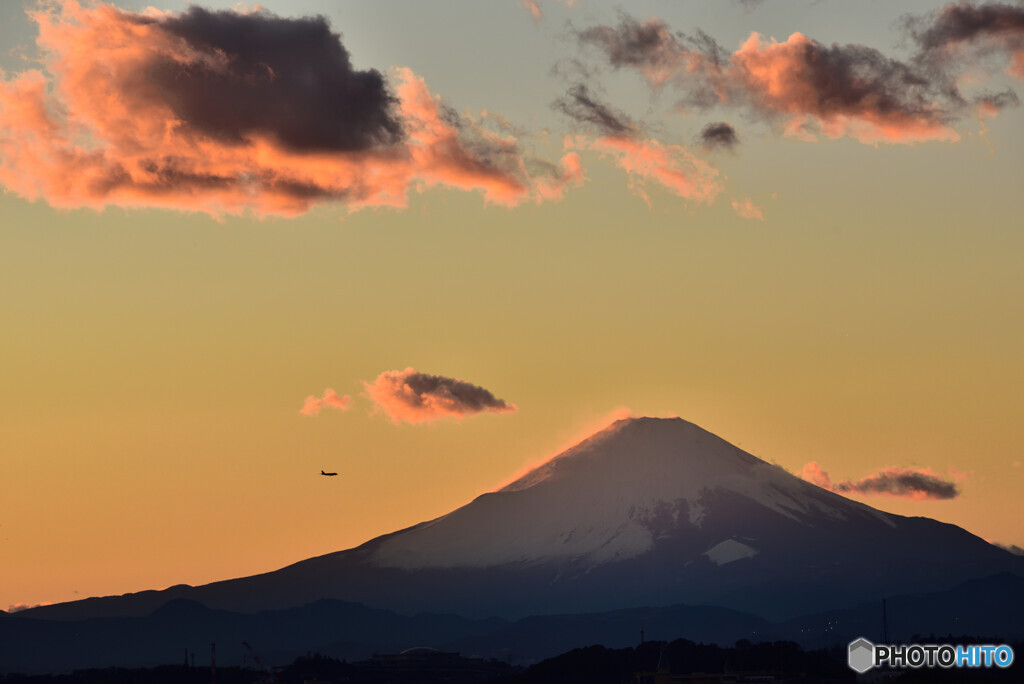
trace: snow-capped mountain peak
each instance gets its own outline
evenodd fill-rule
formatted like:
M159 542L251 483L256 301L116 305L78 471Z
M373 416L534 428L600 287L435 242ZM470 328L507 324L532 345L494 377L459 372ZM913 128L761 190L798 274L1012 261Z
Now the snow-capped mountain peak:
M681 419L631 418L618 421L499 490L482 496L452 513L381 541L372 560L380 566L405 568L482 567L570 560L589 566L636 557L651 550L661 538L705 523L707 495L720 491L740 496L797 522L820 514L837 520L868 511L884 520L887 516L808 484L779 467L764 462L695 425Z

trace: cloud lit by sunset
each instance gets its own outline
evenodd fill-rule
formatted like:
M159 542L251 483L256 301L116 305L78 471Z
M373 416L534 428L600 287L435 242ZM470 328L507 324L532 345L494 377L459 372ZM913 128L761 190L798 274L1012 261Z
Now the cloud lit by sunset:
M516 411L516 406L496 397L487 389L455 378L421 373L410 367L402 371L387 371L380 374L373 383L364 383L367 395L393 422L420 423L429 422L448 417L458 418L483 412L505 413Z

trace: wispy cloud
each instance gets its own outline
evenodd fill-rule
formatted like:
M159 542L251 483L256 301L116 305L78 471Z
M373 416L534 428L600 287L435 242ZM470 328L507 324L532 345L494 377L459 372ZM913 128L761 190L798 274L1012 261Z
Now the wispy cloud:
M580 44L598 47L613 68L631 68L641 73L653 87L660 88L670 81L685 74L699 74L720 61L722 54L716 43L706 34L699 32L695 38L671 30L667 24L658 17L641 22L623 13L617 26L598 26L578 31L576 37Z
M763 221L764 217L762 209L753 203L750 198L733 198L731 205L736 214L743 218Z
M1024 556L1024 548L1017 545L1011 544L1003 544L996 542L989 542L994 545L1015 555Z
M332 388L327 388L319 398L314 395L307 396L299 413L309 416L315 416L319 414L322 407L329 407L341 411L345 411L349 409L351 404L351 395L340 396Z
M519 6L526 10L531 16L535 22L539 23L542 21L544 14L542 9L538 0L519 0ZM575 7L576 0L556 0L559 2L569 8Z
M723 179L717 169L679 145L666 144L652 138L644 138L605 136L592 139L585 136L576 136L567 140L567 145L570 149L591 150L614 160L615 164L626 172L630 190L651 205L649 186L654 184L677 196L703 203L711 203L723 187Z
M849 493L867 495L883 494L916 500L931 499L954 499L961 493L954 482L943 480L928 468L921 469L894 467L884 468L859 480L833 482L826 471L816 462L810 462L803 467L802 476L805 480L830 491L844 494Z
M15 613L47 605L51 605L51 603L45 602L41 603L36 603L32 604L26 603L22 603L10 604L6 612L11 613Z
M0 77L0 184L18 195L64 207L158 207L221 214L296 215L328 201L353 210L370 206L404 207L410 192L437 185L482 192L487 202L506 206L558 198L580 178L562 173L572 162L537 165L514 135L496 132L484 123L461 118L408 69L394 69L388 77L375 69L355 70L342 40L323 17L283 18L265 11L211 11L194 6L182 13L123 11L106 4L84 6L73 0L34 11L45 68Z
M567 116L577 129L591 132L567 136L564 143L567 150L590 150L613 160L615 164L626 172L630 190L650 204L649 185L654 184L679 197L706 203L712 202L723 186L723 181L717 170L682 146L663 143L642 133L641 127L623 112L602 101L586 84L578 83L571 86L564 95L553 103L553 108Z
M536 22L540 22L543 17L543 13L537 0L520 0L520 6L527 10Z
M633 136L637 134L637 126L625 113L598 99L586 84L578 83L571 86L563 97L557 99L552 105L554 109L566 115L577 124L582 124L606 136Z
M484 412L502 413L516 411L516 406L496 397L487 389L455 378L421 373L409 367L401 371L387 371L380 374L373 383L363 382L367 396L386 414L395 422L420 423L429 422L448 417L459 418Z
M804 140L848 137L867 144L902 143L960 139L952 124L984 107L987 116L1018 101L1013 91L984 92L969 98L961 93L956 82L966 64L996 55L1008 63L1009 74L1024 78L1024 42L1020 18L1024 13L1022 6L993 4L977 6L954 4L928 20L909 20L907 26L920 46L919 54L911 62L892 58L871 47L854 44L823 44L798 32L779 42L754 32L731 54L702 31L690 36L673 30L659 17L641 21L622 14L617 25L602 25L574 32L581 45L597 50L612 68L636 70L656 90L670 89L679 96L682 108L740 108L751 115L778 126L785 135Z
M924 17L911 17L905 20L905 26L919 47L918 61L957 74L971 67L983 66L987 63L1005 70L1014 77L1024 79L1024 4L990 3L973 4L961 2L952 4Z

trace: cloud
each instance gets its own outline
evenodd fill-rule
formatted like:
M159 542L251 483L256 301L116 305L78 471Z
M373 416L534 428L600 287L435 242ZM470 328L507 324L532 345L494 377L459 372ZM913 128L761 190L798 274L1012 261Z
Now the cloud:
M340 396L331 388L326 388L322 397L319 398L314 395L307 396L302 407L299 412L304 415L310 416L314 416L318 415L321 409L326 406L342 411L346 411L350 408L351 396L348 395Z
M712 150L723 149L731 151L739 145L740 141L735 129L732 125L726 122L715 122L705 125L697 137L699 144L706 150Z
M934 84L907 65L883 55L875 49L858 45L824 45L795 32L783 43L766 40L755 33L731 56L731 72L724 87L730 89L726 99L741 98L750 108L767 116L778 116L784 119L786 133L810 139L819 133L831 138L848 136L865 143L910 143L931 140L956 140L959 136L949 125L950 114L935 102L939 95Z
M555 101L552 106L556 110L564 114L577 123L590 125L604 135L613 136L632 136L636 134L636 127L627 115L598 100L590 91L586 84L574 84L567 92L565 96Z
M655 139L624 136L605 136L592 139L582 135L568 138L566 145L569 149L591 150L614 160L616 164L627 173L629 189L650 205L649 184L653 183L682 198L710 204L723 188L723 181L717 169L680 146L662 143Z
M408 69L392 69L387 77L377 70L355 70L340 37L322 17L286 19L264 11L211 11L196 7L179 14L151 10L138 14L103 4L87 7L71 0L30 13L39 26L38 45L43 55L43 68L0 77L0 185L29 200L42 199L58 207L158 207L215 214L298 215L322 203L341 203L350 211L377 206L404 207L409 193L438 185L482 193L486 202L506 206L558 198L581 178L562 175L572 160L557 165L534 160L515 135L495 131L490 121L472 121L459 116Z
M1024 548L1013 544L1004 544L996 542L989 542L996 546L1015 555L1024 556Z
M832 490L832 484L827 472L825 472L817 462L813 461L806 464L803 468L801 476L803 479L825 489Z
M734 198L731 203L733 210L741 217L747 219L752 219L764 221L763 211L760 207L756 206L750 198Z
M613 68L631 67L643 75L655 90L671 85L682 96L681 106L704 108L719 106L743 109L766 121L779 123L786 135L813 141L820 135L830 138L849 137L865 143L911 143L932 140L956 140L960 136L949 126L963 105L959 98L923 70L891 58L872 48L859 45L825 45L796 32L783 42L765 39L755 31L731 55L703 32L693 37L671 30L660 18L640 22L623 15L617 27L599 26L577 32L579 43L597 48Z
M535 22L539 24L543 18L543 12L538 1L539 0L519 0L519 6L529 12ZM556 0L568 8L572 8L576 5L576 0Z
M963 481L972 478L975 472L974 470L967 471L963 471L955 467L950 467L947 472L955 481Z
M615 164L626 172L630 190L650 204L649 184L655 184L680 197L710 204L723 186L717 170L681 146L661 143L656 139L645 137L638 126L624 113L601 101L586 84L578 83L570 86L565 95L551 104L554 109L564 114L580 127L587 129L595 135L580 134L566 137L563 146L568 150L589 150L614 160Z
M380 374L372 384L364 382L367 396L395 422L420 423L432 421L447 417L459 418L487 411L496 413L513 412L517 407L498 398L482 387L450 377L424 374L409 367L402 371L387 371Z
M521 6L528 11L536 22L540 22L543 16L543 14L537 0L520 0L520 6Z
M376 70L358 71L353 68L347 51L324 17L285 19L262 12L210 11L194 5L182 14L160 17L131 17L134 23L158 27L173 46L180 39L179 53L158 52L145 62L147 82L136 87L160 91L160 99L170 107L175 117L203 134L237 144L254 135L267 135L287 149L298 151L358 151L391 144L401 139L402 126L393 107L395 100L386 88L383 75Z
M687 73L696 74L717 63L722 55L720 48L711 37L700 31L694 39L681 33L673 33L662 19L654 18L641 22L623 13L617 27L599 26L576 32L576 38L581 45L594 47L602 51L610 64L616 69L627 67L639 71L648 81L652 87L659 88L672 79Z
M24 603L10 604L6 612L10 613L14 613L32 609L51 604L47 602L37 603L32 604Z
M925 17L908 18L904 24L919 47L918 60L937 68L959 72L983 62L997 61L1013 77L1024 79L1024 5L1000 3L970 4L964 2L949 5Z
M842 494L857 494L868 495L883 494L916 500L933 499L953 499L960 495L958 487L952 482L941 479L928 468L922 469L892 467L884 468L868 476L856 481L833 482L826 471L816 462L810 462L804 466L802 473L803 479L825 489Z

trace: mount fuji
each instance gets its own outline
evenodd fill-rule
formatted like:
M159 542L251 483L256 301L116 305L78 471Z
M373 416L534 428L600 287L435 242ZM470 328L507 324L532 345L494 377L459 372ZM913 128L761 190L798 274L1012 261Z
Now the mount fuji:
M871 601L896 594L946 590L962 582L1007 571L1021 574L1023 560L951 524L886 513L820 488L743 451L699 427L680 419L633 418L616 422L498 491L490 492L445 516L371 540L356 548L302 561L274 572L197 587L179 586L162 591L84 600L23 611L25 617L55 620L144 616L170 601L185 598L213 609L247 613L300 606L325 598L351 601L408 614L422 612L453 613L472 618L607 611L641 606L704 605L733 609L774 620Z

